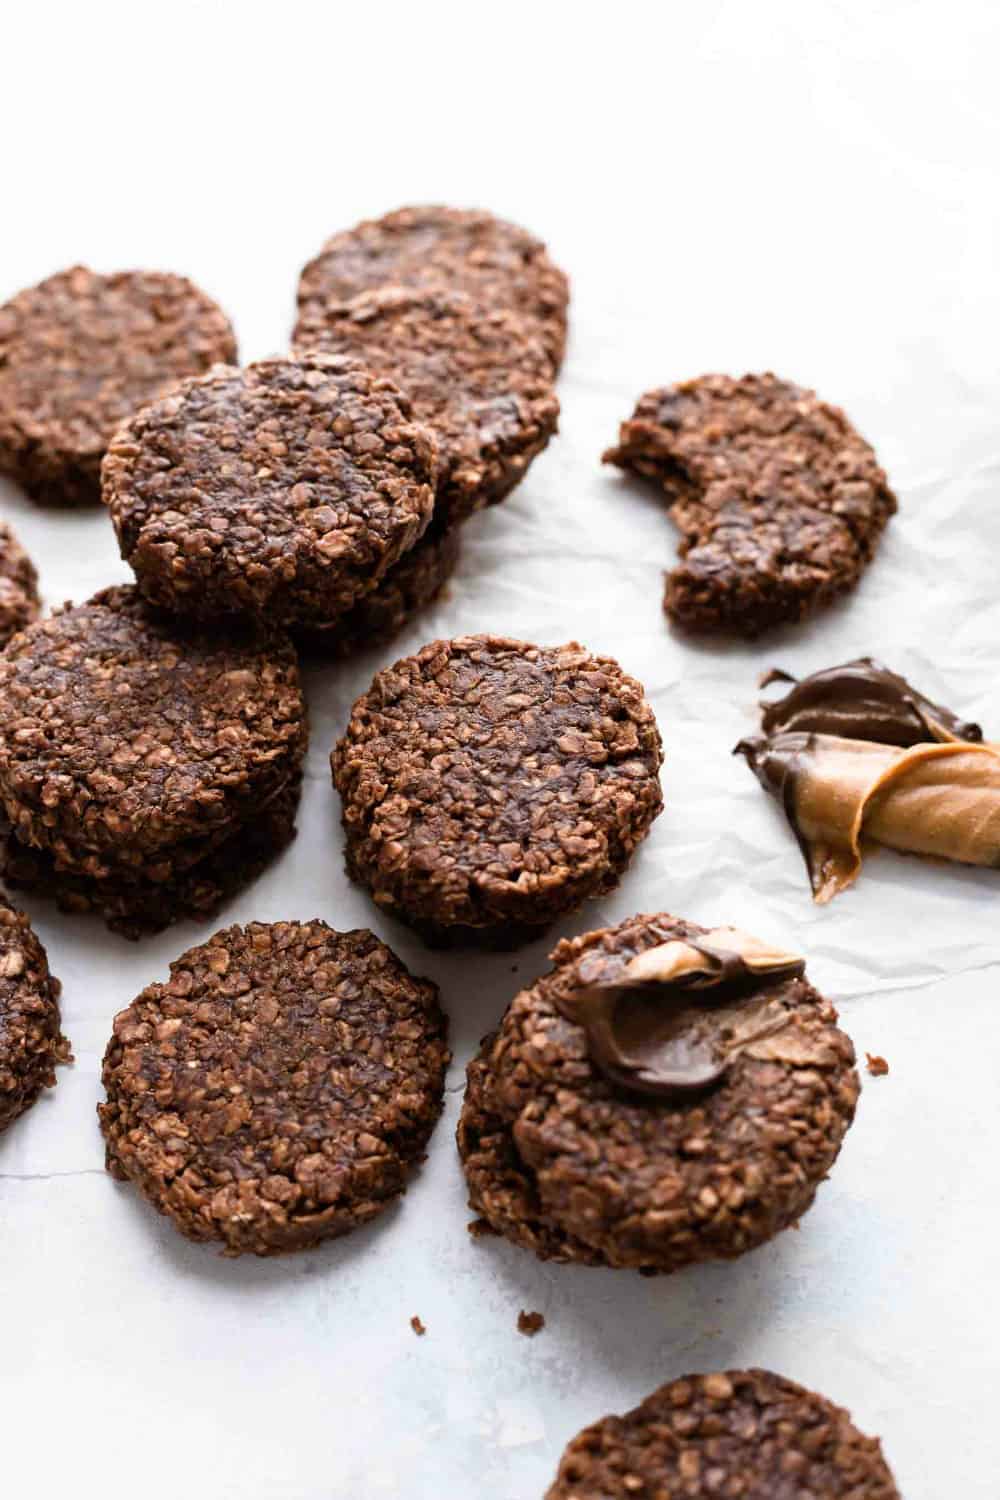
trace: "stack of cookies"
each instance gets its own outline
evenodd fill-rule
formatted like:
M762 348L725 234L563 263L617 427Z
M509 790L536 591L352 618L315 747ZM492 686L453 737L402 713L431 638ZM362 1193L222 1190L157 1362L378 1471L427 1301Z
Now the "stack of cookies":
M229 365L181 382L126 422L112 439L103 468L103 491L120 543L144 597L178 615L212 619L234 614L284 626L301 642L341 655L389 638L440 590L458 560L458 527L468 516L507 497L556 430L559 406L552 386L565 343L567 284L539 243L520 229L479 212L409 208L336 236L302 274L293 355L238 369Z
M161 617L129 587L109 589L81 606L68 607L16 636L0 658L0 801L6 822L4 873L11 886L39 888L70 910L97 910L128 937L213 910L224 896L250 880L292 837L308 730L295 653L288 637L235 626L208 632Z

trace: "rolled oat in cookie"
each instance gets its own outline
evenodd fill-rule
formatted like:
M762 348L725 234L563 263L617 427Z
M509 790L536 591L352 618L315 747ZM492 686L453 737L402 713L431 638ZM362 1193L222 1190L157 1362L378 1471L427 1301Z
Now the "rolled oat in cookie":
M40 610L36 568L7 523L0 521L0 648L6 645L10 638L37 618Z
M322 320L314 324L303 313L294 334L297 349L319 348L354 357L378 373L397 382L412 402L414 417L434 432L439 444L441 466L435 503L435 521L442 526L454 525L477 510L502 501L519 482L556 430L559 411L548 358L531 325L514 312L476 302L462 293L440 288L415 289L388 287L324 309Z
M174 961L167 983L151 985L116 1018L104 1062L105 1103L99 1107L109 1172L132 1183L190 1240L219 1242L227 1255L271 1255L313 1246L369 1223L403 1192L441 1111L447 1062L446 1023L434 984L412 976L390 950L366 930L338 933L316 920L229 927Z
M836 1010L804 979L804 961L728 927L709 930L661 913L635 918L557 945L551 971L519 994L472 1064L457 1138L474 1210L497 1232L546 1259L666 1273L703 1260L738 1257L799 1220L832 1166L854 1114L860 1087L852 1043L836 1026Z
M117 427L175 381L204 372L217 362L234 362L238 354L232 326L217 305L186 278L159 272L127 271L104 276L78 265L23 291L0 308L0 471L19 481L34 500L59 506L100 501L100 462Z
M848 1412L787 1379L762 1369L689 1375L665 1384L625 1416L607 1416L580 1433L568 1444L545 1500L634 1500L648 1495L651 1500L798 1500L901 1500L878 1440L858 1431Z
M554 921L615 886L663 805L658 774L662 756L659 732L641 686L609 658L594 656L577 643L547 649L502 637L472 636L434 642L379 674L358 702L332 757L333 780L341 796L349 873L386 910L417 929L431 943L511 946L537 935Z
M59 1004L60 983L49 971L45 949L35 934L26 915L11 905L0 891L0 1132L33 1104L43 1089L56 1084L55 1065L71 1061L69 1044L61 1032Z
M294 649L286 636L247 628L203 629L186 626L146 606L133 588L111 588L20 633L0 657L0 799L8 825L8 877L24 885L37 883L22 867L20 852L38 850L52 863L54 895L69 896L81 880L91 883L92 907L123 916L123 899L151 887L163 890L166 919L174 908L169 892L190 891L195 868L217 885L220 877L203 863L226 845L246 849L241 837L266 826L272 813L282 807L288 839L301 766L309 732ZM243 866L234 864L231 878L239 883Z
M417 616L438 598L454 571L460 555L460 527L442 528L435 523L419 542L386 573L380 584L325 630L296 630L294 639L303 651L320 656L343 658L352 656L361 651L387 645Z
M169 860L156 861L148 868L111 866L106 861L94 862L102 874L84 874L67 867L48 850L23 843L8 829L0 841L0 875L12 889L29 891L53 901L64 914L100 914L110 930L134 942L182 920L204 922L215 916L226 901L253 882L287 848L295 836L302 777L298 772L275 795L248 814L246 820L225 837L207 839L194 859L175 870Z
M287 627L326 628L376 586L425 531L431 519L437 466L435 443L427 430L411 421L409 404L392 383L347 358L318 354L296 359L270 359L239 370L223 366L183 385L141 412L115 435L102 470L103 491L123 552L146 598L179 614L207 618L244 615Z
M873 451L842 412L804 388L767 374L742 376L710 375L642 395L631 418L622 424L618 445L605 452L604 461L653 480L665 491L670 515L682 533L678 566L668 574L664 608L675 624L697 631L726 630L750 637L779 624L798 621L856 586L897 503Z
M561 363L565 345L569 290L566 276L552 263L542 242L520 227L482 211L433 206L405 207L333 236L302 272L298 291L299 327L319 328L329 307L392 284L416 289L436 286L469 294L474 300L497 310L511 310L529 322L547 349L553 370Z

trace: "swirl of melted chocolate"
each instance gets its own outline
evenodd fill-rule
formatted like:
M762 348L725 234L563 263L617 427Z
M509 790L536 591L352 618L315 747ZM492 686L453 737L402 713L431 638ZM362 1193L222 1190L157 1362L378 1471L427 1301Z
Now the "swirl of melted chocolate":
M816 901L824 903L853 883L861 868L864 842L984 867L1000 867L1000 747L983 742L982 729L919 694L905 679L865 657L801 680L784 698L762 708L763 735L743 740L737 747L765 789L779 799L803 852ZM795 680L774 670L761 683Z
M556 1003L561 1015L584 1028L590 1060L605 1077L621 1087L665 1101L680 1101L721 1081L738 1054L805 1065L820 1065L826 1060L806 1047L792 1024L794 1012L774 989L781 982L804 974L804 959L771 947L733 928L720 928L704 934L673 939L638 954L624 966L609 967L599 952L582 959L577 972L578 984Z
M778 681L795 684L785 697L763 706L762 729L767 736L789 733L817 733L904 747L931 741L983 741L981 726L958 718L952 711L924 697L902 677L870 657L863 657L799 680L776 668L761 681L762 688Z

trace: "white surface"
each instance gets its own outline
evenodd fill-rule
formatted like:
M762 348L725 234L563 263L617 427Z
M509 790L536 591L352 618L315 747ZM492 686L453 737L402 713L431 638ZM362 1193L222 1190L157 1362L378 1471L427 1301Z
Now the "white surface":
M800 1229L743 1260L661 1280L541 1265L509 1245L471 1242L452 1136L466 1061L517 985L543 968L546 943L509 957L439 957L390 924L346 881L326 754L380 656L309 675L314 731L299 839L280 865L225 911L224 920L322 916L338 927L370 924L414 966L439 980L455 1033L448 1110L403 1207L342 1244L278 1262L228 1262L183 1241L130 1190L105 1177L95 1116L100 1060L113 1014L205 930L186 926L136 946L31 903L65 993L64 1020L78 1059L53 1092L0 1140L0 1466L4 1493L321 1500L331 1496L540 1500L565 1441L582 1425L690 1369L766 1364L840 1400L883 1439L907 1500L997 1500L997 1162L1000 1158L997 876L879 856L854 891L823 911L811 908L799 855L777 811L729 748L753 722L756 674L773 662L808 671L872 649L999 735L1000 369L999 18L992 3L691 3L686 6L617 4L588 23L582 6L21 6L5 20L2 297L77 259L107 270L139 264L189 272L231 311L247 359L286 341L297 269L329 232L404 201L481 203L538 229L574 278L572 341L562 380L563 431L507 505L473 523L450 595L400 642L398 655L434 636L489 628L552 644L573 636L618 658L647 685L666 741L666 809L618 893L565 927L576 932L645 908L738 924L802 949L859 1047L888 1056L891 1076L869 1080L839 1165ZM656 504L596 461L642 388L708 370L777 369L843 404L876 445L903 502L871 574L845 607L757 647L698 645L671 636L660 611L661 576L675 538ZM125 575L103 514L45 515L4 485L1 501L40 564L47 599L78 598ZM531 1342L514 1331L519 1309L541 1309L548 1326Z

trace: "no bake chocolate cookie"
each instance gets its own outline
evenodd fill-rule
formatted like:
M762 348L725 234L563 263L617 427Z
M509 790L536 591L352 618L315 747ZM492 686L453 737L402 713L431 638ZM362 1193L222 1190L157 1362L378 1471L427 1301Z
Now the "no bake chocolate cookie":
M109 1171L134 1185L191 1240L220 1242L227 1254L271 1255L312 1246L368 1223L402 1192L440 1114L447 1061L446 1024L433 983L412 976L388 948L366 930L338 933L319 920L229 927L173 962L168 982L150 985L116 1020L102 1070L107 1099L99 1108Z
M870 445L856 432L842 411L820 400L814 392L766 374L741 377L711 375L645 394L603 460L655 481L665 491L670 515L682 533L679 564L668 576L663 607L676 624L697 631L727 630L753 637L771 626L800 620L855 586L873 556L882 531L898 506Z
M186 383L140 413L116 434L103 467L103 489L122 551L146 597L169 610L202 618L246 615L282 626L326 628L379 583L429 526L438 464L432 436L410 420L410 407L393 384L348 359L320 354L299 359L270 359L241 370L223 367Z
M803 960L727 927L711 930L662 914L635 918L557 945L551 971L519 994L468 1070L468 1087L457 1137L473 1208L492 1229L546 1259L668 1273L697 1261L740 1256L800 1219L831 1168L853 1117L859 1092L853 1045L836 1024L836 1010L805 980Z
M161 889L168 921L174 908L170 893L190 890L196 867L216 885L229 885L205 861L226 847L240 849L245 835L255 844L287 841L308 730L294 649L286 636L247 629L203 630L184 626L145 605L133 588L114 588L28 628L0 656L0 801L9 827L8 870L12 882L35 884L21 857L35 849L51 859L53 893L67 898L88 881L94 908L119 917L132 898L150 885ZM231 866L237 884L253 864Z
M7 523L0 521L0 650L12 636L36 619L41 610L37 584L37 572L33 563L17 539L12 529Z
M517 226L481 211L432 206L406 207L333 236L303 271L298 289L299 327L320 328L329 308L363 293L392 285L421 288L432 286L467 293L481 304L499 310L511 310L529 322L546 347L553 367L558 367L564 352L569 289L565 275L552 263L542 242Z
M0 308L0 471L17 479L37 502L61 505L96 503L100 498L100 462L118 425L176 380L201 373L217 362L234 362L238 354L232 327L218 306L186 278L165 273L132 271L103 276L78 265L22 292Z
M760 1369L689 1375L665 1384L627 1415L606 1417L580 1433L567 1447L546 1500L635 1500L636 1495L684 1500L896 1500L901 1498L877 1440L860 1433L844 1409L782 1377Z
M862 658L798 681L783 699L763 706L763 735L742 740L737 747L761 782L781 803L805 857L815 901L823 904L854 883L860 871L866 843L983 867L1000 868L1000 746L983 742L982 729L921 695L906 680L870 658ZM785 673L773 672L764 681L795 681Z
M26 915L11 905L0 891L0 1132L34 1103L43 1088L56 1084L55 1065L70 1060L69 1044L62 1035L59 1006L60 983L49 971L45 949L35 934Z
M595 657L576 643L548 649L501 637L473 636L433 643L377 675L369 691L355 704L347 730L332 754L333 779L342 799L348 871L384 909L406 921L433 942L511 945L530 938L584 902L614 887L662 806L658 774L662 756L657 726L641 687L608 658Z
M505 499L556 430L560 405L551 385L551 369L544 349L528 323L514 312L483 306L463 294L438 288L418 289L388 287L340 305L328 304L316 323L303 311L294 334L297 349L321 348L358 359L369 368L397 382L411 400L415 418L434 432L440 449L440 470L434 515L438 525L452 526L477 510Z

